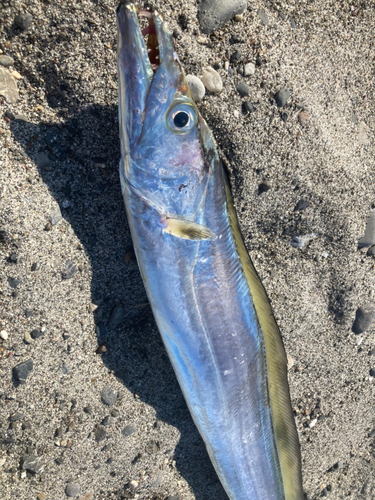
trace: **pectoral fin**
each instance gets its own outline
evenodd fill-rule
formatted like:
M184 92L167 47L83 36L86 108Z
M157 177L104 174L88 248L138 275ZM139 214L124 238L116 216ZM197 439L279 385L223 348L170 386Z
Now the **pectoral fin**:
M215 239L216 235L207 227L201 224L191 221L183 219L177 218L165 218L162 222L164 227L164 231L176 237L192 240L200 240Z

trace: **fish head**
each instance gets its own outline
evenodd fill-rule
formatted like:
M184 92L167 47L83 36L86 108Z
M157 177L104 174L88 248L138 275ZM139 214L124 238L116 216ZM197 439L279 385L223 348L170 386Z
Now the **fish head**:
M180 61L174 47L172 38L167 31L161 17L157 11L146 11L124 0L117 10L118 28L119 109L123 165L121 174L139 190L157 193L159 201L170 210L186 216L186 210L195 210L201 200L213 158L218 159L214 140L206 123L199 113L190 93ZM144 16L150 24L141 30L139 19ZM181 192L185 194L182 199Z

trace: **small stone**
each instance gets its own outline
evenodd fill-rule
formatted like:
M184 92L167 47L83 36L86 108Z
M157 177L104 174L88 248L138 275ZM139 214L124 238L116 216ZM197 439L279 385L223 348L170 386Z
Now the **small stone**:
M10 421L15 422L21 420L24 416L24 414L20 412L18 412L10 416Z
M186 81L189 87L192 97L195 102L198 102L202 100L205 94L205 88L201 80L197 77L193 75L187 75L186 77Z
M30 334L31 338L35 340L43 336L45 332L41 330L35 329L30 332Z
M211 33L216 30L236 16L242 14L246 9L247 4L246 0L232 0L229 2L224 0L220 1L214 0L202 0L198 6L198 19L200 26L202 32L206 34Z
M71 279L75 274L77 270L73 263L69 260L68 259L65 263L64 268L62 272L62 279L65 280Z
M260 195L269 190L270 190L271 186L267 183L260 183L258 187L258 195Z
M133 480L129 482L129 485L131 489L135 490L138 486L138 482L134 480Z
M64 459L61 457L59 457L55 459L56 464L58 465L62 465L64 463Z
M276 101L276 103L278 107L283 107L290 98L291 96L289 89L283 88L276 93L274 97Z
M298 120L301 126L305 126L308 125L310 118L307 112L303 111L301 111L298 115Z
M9 336L7 332L4 330L3 329L0 333L0 338L4 339L2 340L7 340Z
M291 16L289 19L291 28L294 29L296 29L297 26L295 21Z
M24 342L28 344L34 343L33 342L33 340L29 332L25 332L24 337Z
M316 233L312 233L304 236L298 235L293 236L292 240L291 241L291 246L295 248L303 248L313 239L317 237Z
M7 109L5 113L5 116L10 119L8 120L13 120L15 119L15 115L13 111L11 109Z
M31 428L32 427L30 422L24 422L26 423L22 423L22 430L30 430Z
M294 211L302 211L308 208L309 204L307 200L301 199L301 201L300 199L294 209Z
M106 430L102 427L98 427L94 430L94 434L96 442L100 442L104 440L106 437Z
M32 317L34 313L33 312L32 310L25 310L25 318L27 318L27 319Z
M259 9L257 13L258 13L258 16L262 24L267 25L269 24L269 20L267 15L264 9Z
M103 354L107 352L107 348L105 344L101 344L97 347L96 352L98 354Z
M364 333L366 331L370 328L375 318L375 306L371 304L367 304L363 306L358 308L356 312L356 316L352 328L353 333L358 334Z
M237 64L240 59L241 59L241 55L239 51L237 50L236 50L231 54L230 58L230 62L233 64Z
M244 65L244 75L245 77L250 76L255 74L255 65L252 63L250 62Z
M251 113L256 111L256 104L254 104L248 101L246 101L242 103L242 111L245 116L247 113Z
M256 66L260 67L263 63L262 59L259 57L257 57L256 60ZM262 83L263 83L262 81L261 85L262 87Z
M18 99L19 95L18 87L14 78L8 70L0 66L0 96L3 96L9 104L15 104Z
M114 408L111 412L111 416L114 417L118 417L119 415L119 411L115 409Z
M49 222L47 222L44 228L45 231L50 231L52 228L52 224Z
M169 496L164 499L166 500L181 500L179 495L171 495L173 496Z
M62 216L60 208L58 204L57 204L50 214L50 221L52 226L54 226L58 224L62 219Z
M132 435L136 430L134 426L128 425L130 426L127 426L121 431L122 435L127 436L125 437Z
M22 282L22 281L23 280L19 279L8 277L7 282L8 280L8 285L13 289L17 288Z
M241 81L236 85L236 89L240 96L243 97L250 95L250 87L245 83Z
M371 368L369 372L369 373L371 377L375 377L375 369L373 368Z
M41 169L48 167L50 163L50 161L47 155L43 153L37 153L35 157L35 162L38 168L43 168ZM60 211L60 215L61 217L61 213ZM52 213L51 216L52 218Z
M14 64L14 60L12 57L2 54L0 56L0 66L8 67Z
M223 85L222 80L219 74L211 67L207 67L203 74L202 79L202 81L207 90L214 93L218 93L222 91Z
M37 498L39 499L37 500L46 500L46 493L44 492L40 492L42 493L38 494Z
M115 402L117 398L117 393L109 386L105 386L107 387L104 387L101 393L101 401L105 404L109 406L112 406Z
M76 483L68 483L65 489L65 494L69 497L76 497L79 495L80 491L80 485Z
M41 461L41 458L33 455L24 455L22 459L22 469L27 470L36 474L38 473L42 473L44 469L44 466Z
M368 219L365 230L365 235L358 240L358 250L362 248L363 248L371 246L375 244L375 210L372 210Z
M176 28L173 31L173 37L177 39L180 39L182 35L182 33L180 29Z
M106 416L102 421L101 424L104 426L109 426L111 422L111 420L110 416Z
M107 324L108 329L111 330L116 328L123 322L126 317L126 313L124 308L121 304L117 304L113 309L109 320Z
M21 363L20 363L13 368L13 374L15 378L20 384L24 384L25 383L28 376L29 376L33 369L33 360L34 359L30 358L28 360Z
M89 406L87 406L83 408L83 411L88 414L91 415L92 413L92 408Z
M368 249L368 250L366 254L368 256L375 256L375 245L374 245L372 246Z
M62 365L61 368L62 373L65 375L67 375L69 372L68 368L64 365Z
M21 29L24 30L28 30L32 24L33 18L31 14L27 12L20 14L16 16L15 20L15 24Z

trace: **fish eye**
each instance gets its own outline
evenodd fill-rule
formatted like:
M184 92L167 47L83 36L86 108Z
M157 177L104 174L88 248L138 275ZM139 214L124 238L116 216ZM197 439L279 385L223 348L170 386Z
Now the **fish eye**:
M197 119L197 112L194 107L194 106L189 103L181 103L177 103L170 108L167 114L167 125L170 130L175 133L180 134L184 134L188 132L196 125Z

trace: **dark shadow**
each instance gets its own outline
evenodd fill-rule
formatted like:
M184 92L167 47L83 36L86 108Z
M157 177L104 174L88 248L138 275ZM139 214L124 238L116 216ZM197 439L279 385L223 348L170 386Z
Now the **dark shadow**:
M143 285L134 256L126 263L123 255L132 256L132 244L121 193L118 172L120 149L118 134L118 106L92 106L83 108L69 100L70 84L59 82L52 68L49 72L52 78L47 87L59 90L48 92L50 103L58 110L57 120L63 122L58 124L41 123L33 124L18 120L11 121L11 129L21 148L37 165L40 175L59 205L64 218L71 226L90 260L92 271L91 295L93 303L98 305L95 314L99 344L106 344L107 352L102 354L103 362L132 393L136 393L145 402L155 408L158 419L179 428L181 438L174 453L177 468L193 490L197 500L227 500L226 495L211 464L203 443L193 423L167 356L151 312ZM70 101L69 109L79 109L72 115L65 109L65 100Z

